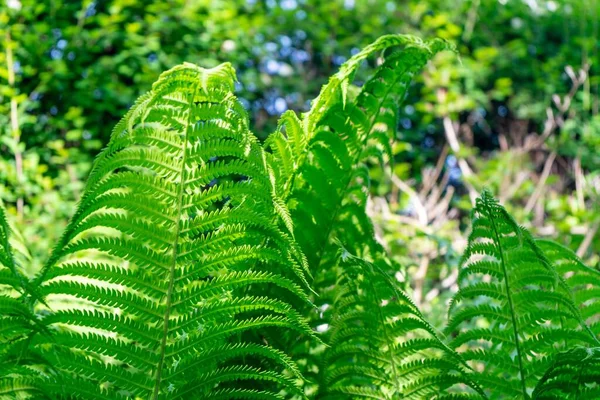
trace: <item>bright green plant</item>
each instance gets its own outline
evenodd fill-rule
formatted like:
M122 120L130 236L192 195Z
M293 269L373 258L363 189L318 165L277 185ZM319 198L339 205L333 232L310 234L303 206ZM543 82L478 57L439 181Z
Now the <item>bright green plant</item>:
M375 238L373 226L365 211L369 184L368 163L391 158L391 142L395 139L398 104L404 99L412 78L436 52L450 47L440 39L424 42L408 35L384 36L351 58L325 86L309 112L298 118L292 111L283 115L278 130L262 145L250 131L245 111L233 94L235 73L228 63L209 70L185 63L164 73L115 128L107 148L97 158L74 216L41 271L30 281L19 271L28 260L10 250L20 242L0 214L0 275L1 291L0 398L141 399L332 399L365 398L388 399L528 398L538 393L553 394L551 386L596 361L590 358L578 363L572 352L596 353L597 340L581 315L592 319L589 301L576 298L544 250L485 192L475 210L474 229L461 271L461 289L453 300L447 340L428 323L395 278L398 269ZM383 60L362 87L352 86L352 80L363 59L380 52ZM594 372L560 390L587 395Z

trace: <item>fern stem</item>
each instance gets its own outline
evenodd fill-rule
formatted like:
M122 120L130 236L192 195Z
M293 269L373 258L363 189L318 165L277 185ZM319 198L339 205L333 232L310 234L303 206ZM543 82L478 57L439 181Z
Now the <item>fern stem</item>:
M195 95L201 82L198 82L191 94L189 105L189 112L184 140L182 161L180 173L180 180L177 195L176 231L172 251L172 261L169 273L169 284L166 301L166 307L163 324L163 330L159 354L159 359L156 373L155 384L152 397L153 400L157 400L160 393L162 375L162 371L164 367L165 354L168 332L173 290L174 286L174 278L175 268L177 264L178 252L178 245L181 227L181 217L183 205L184 182L186 161L187 156L189 132L191 124L190 118L193 114L191 110L194 105Z
M489 205L487 197L484 202L486 208L489 214L491 224L498 247L502 269L506 286L506 292L509 306L511 313L511 318L513 327L513 331L519 367L523 397L525 399L529 398L526 387L525 378L525 374L518 335L518 330L514 307L511 295L509 280L503 249L500 240L500 236L497 229L494 216L493 211Z

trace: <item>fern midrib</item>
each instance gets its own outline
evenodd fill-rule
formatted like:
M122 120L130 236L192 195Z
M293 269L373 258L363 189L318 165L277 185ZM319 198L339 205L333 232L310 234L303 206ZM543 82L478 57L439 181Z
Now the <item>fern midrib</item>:
M192 92L188 106L189 112L185 132L182 161L180 172L180 181L178 187L177 200L176 227L175 236L173 244L172 257L172 261L169 273L169 285L167 293L166 306L163 324L163 330L159 354L159 359L157 369L153 394L151 399L157 400L160 393L161 382L165 359L166 345L169 329L169 322L172 303L172 297L174 285L174 275L178 257L178 246L181 228L181 216L183 207L184 179L188 147L188 140L190 128L192 126L191 119L193 115L192 111L196 94L200 83L197 83Z
M525 381L525 373L522 360L522 357L518 335L518 331L516 317L513 303L511 295L509 279L505 261L504 253L495 221L493 211L486 201L485 206L488 212L495 238L498 244L498 249L504 277L505 281L507 298L510 309L513 328L513 332L519 366L523 398L528 399L529 397L527 393Z

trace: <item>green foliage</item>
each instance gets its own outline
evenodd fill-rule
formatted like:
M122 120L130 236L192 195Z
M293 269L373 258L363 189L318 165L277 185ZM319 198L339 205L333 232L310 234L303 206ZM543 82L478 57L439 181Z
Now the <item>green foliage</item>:
M20 236L15 230L10 227L5 215L3 204L0 201L0 397L12 398L22 393L37 393L35 371L30 369L31 363L35 361L27 349L32 332L40 328L35 323L35 318L29 307L22 299L26 285L25 278L21 275L19 261L28 258Z
M322 366L324 370L323 385L326 394L322 397L329 399L361 398L408 399L443 398L440 393L460 393L465 400L470 392L477 399L476 392L483 394L477 385L466 374L460 358L440 341L435 330L424 319L417 307L390 276L386 265L380 261L371 263L351 255L345 249L341 249L338 264L335 268L338 278L335 284L335 292L330 343L331 348L325 354Z
M573 299L575 304L579 306L581 315L589 326L596 336L600 337L600 271L591 268L587 266L569 249L554 242L547 240L538 240L536 242L553 263L558 273L565 281L573 293Z
M533 393L535 399L592 399L600 397L600 353L598 348L590 348L576 347L567 352L558 354L548 370L540 380Z
M0 281L1 295L0 398L131 399L364 399L440 399L521 398L554 395L557 385L569 379L573 384L559 386L566 396L594 395L596 372L581 373L582 369L595 366L598 340L585 320L595 329L597 308L594 273L567 251L541 241L539 246L486 191L476 202L472 231L459 275L460 289L451 301L446 339L428 322L397 277L401 270L381 243L367 210L372 165L392 161L399 105L405 99L413 77L439 51L453 48L445 40L424 41L409 35L385 35L352 57L326 84L308 112L299 117L293 112L283 114L276 131L262 144L250 130L248 116L234 93L236 74L229 62L207 70L187 62L164 72L115 127L107 147L97 156L74 215L39 273L28 278L27 254L0 207ZM352 84L365 58L378 53L381 61L361 86Z
M459 290L454 296L450 305L447 332L454 336L449 345L458 350L464 359L470 362L479 377L475 378L489 393L491 398L512 397L527 398L538 381L548 368L554 354L577 345L595 345L598 341L582 319L579 309L573 301L571 291L557 271L552 261L540 249L527 230L519 226L486 190L473 209L472 231L459 274Z
M208 71L186 63L163 74L147 95L142 96L113 132L111 141L95 162L79 206L67 229L37 280L48 305L48 313L42 321L53 333L51 340L35 343L52 357L54 367L80 390L83 397L111 397L169 398L212 397L275 396L280 389L294 391L293 372L297 372L290 360L274 347L261 345L253 332L278 328L284 335L287 329L312 334L290 301L307 301L305 273L306 263L290 233L276 224L278 213L286 214L273 185L273 171L255 137L250 133L245 112L232 93L235 74L229 63ZM229 383L235 381L266 381L260 391ZM57 396L73 395L62 382L57 380ZM281 289L268 294L262 287L272 285ZM73 297L80 300L73 308Z

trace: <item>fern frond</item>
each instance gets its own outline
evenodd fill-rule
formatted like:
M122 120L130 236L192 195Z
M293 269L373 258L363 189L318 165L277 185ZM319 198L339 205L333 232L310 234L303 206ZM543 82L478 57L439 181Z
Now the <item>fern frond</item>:
M565 352L557 354L554 359L549 368L540 380L532 394L532 398L537 400L580 399L595 399L600 398L600 348L594 348L576 347Z
M29 340L33 333L40 330L35 316L30 305L29 298L33 294L29 283L23 274L19 263L28 259L29 255L22 239L17 230L9 224L4 207L0 200L0 398L43 398L41 389L47 369L44 360L40 359L35 353L30 351Z
M275 331L282 335L314 335L297 308L308 303L305 257L293 238L293 225L286 205L278 195L273 169L258 141L249 130L247 114L232 93L235 75L230 63L208 70L186 63L162 74L149 93L141 97L114 130L109 144L95 162L77 211L37 280L48 304L43 322L54 333L49 340L37 336L33 342L37 350L52 359L62 377L69 377L69 393L62 393L60 380L49 386L54 396L77 398L276 398L282 392L298 395L299 370L284 352L261 340L261 331Z
M538 245L553 264L559 274L565 281L572 291L574 298L574 302L579 306L582 316L593 332L600 338L600 271L589 267L584 264L574 252L567 248L555 242L548 240L535 240Z
M460 373L458 357L446 364L434 355L453 354L436 337L432 329L423 319L407 297L401 292L395 293L399 307L388 306L385 311L391 314L381 317L381 303L391 293L387 275L393 275L393 267L387 264L385 253L374 237L374 229L365 209L368 196L369 174L365 163L373 156L381 158L384 153L391 157L391 142L395 137L397 107L404 98L412 76L438 51L448 46L437 41L425 42L409 36L393 35L382 38L353 57L331 78L300 123L292 114L285 115L281 124L290 134L287 139L278 131L267 144L271 150L272 158L282 172L282 193L290 193L288 200L298 239L315 275L315 286L323 312L313 322L313 326L328 326L329 345L318 368L326 370L315 378L322 389L318 395L323 398L386 398L410 392L410 398L423 398L453 385L451 374L438 381L434 377L442 368ZM386 264L385 270L370 271L368 280L379 282L385 289L380 297L369 288L370 297L357 294L358 289L349 281L367 273L351 272L345 261L340 263L337 253L340 245L361 260L354 268L359 270L373 262ZM372 53L401 46L401 51L391 53L354 97L347 94L358 65ZM422 329L431 340L416 339L409 344L400 344ZM420 366L416 361L423 353L432 356ZM383 327L390 330L386 341L377 330ZM302 353L296 356L311 360L310 354ZM405 369L394 376L393 371L397 366ZM405 314L416 317L390 320ZM298 140L298 132L303 132L305 140Z
M484 191L473 211L473 225L468 244L462 259L459 277L459 290L454 296L450 305L447 333L453 337L450 346L458 350L470 363L475 371L473 379L481 383L491 398L510 398L514 396L527 399L539 379L547 369L551 358L558 349L566 349L578 344L585 345L595 343L595 338L584 322L574 302L569 288L528 232L517 224L488 191Z
M338 266L339 271L331 327L330 349L325 354L323 363L325 384L323 398L354 398L371 397L385 399L422 399L435 397L443 393L462 393L465 398L484 398L483 393L468 377L458 356L439 340L433 327L428 324L412 301L397 287L398 283L389 278L379 262L371 263L350 254L342 248Z

